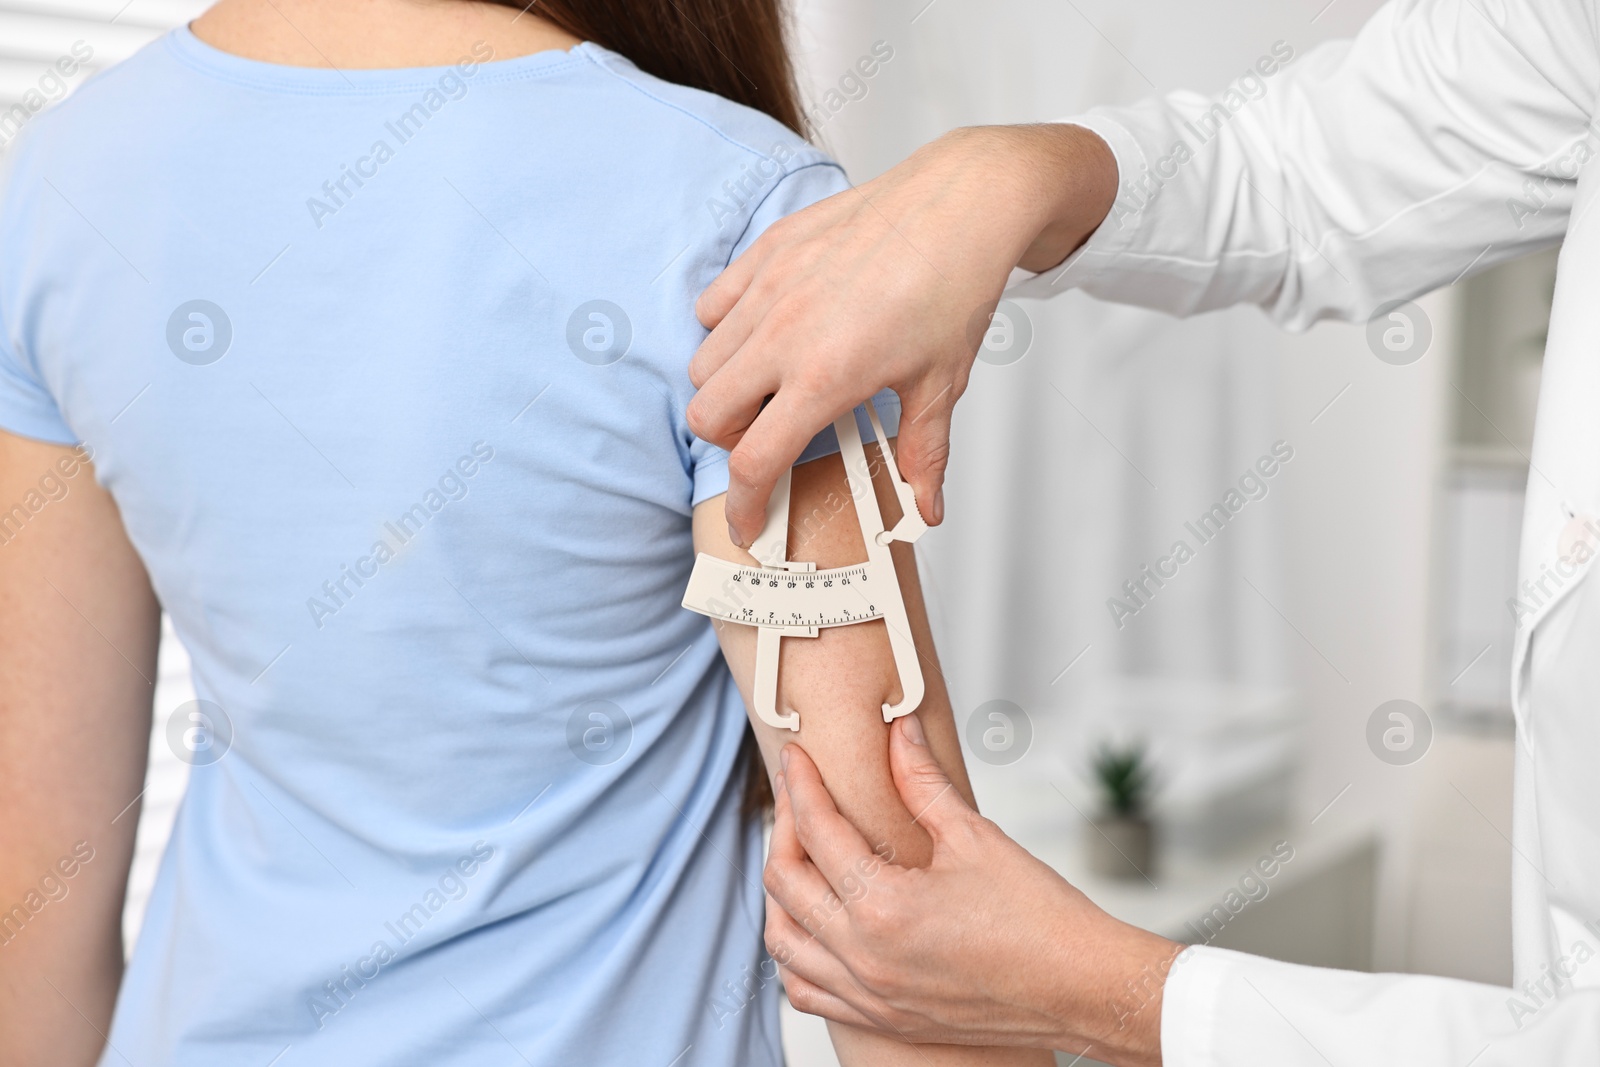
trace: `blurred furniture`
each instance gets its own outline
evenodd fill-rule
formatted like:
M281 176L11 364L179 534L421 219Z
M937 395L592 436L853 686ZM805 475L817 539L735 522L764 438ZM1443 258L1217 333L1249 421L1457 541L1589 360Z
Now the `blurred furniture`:
M1176 849L1203 856L1226 851L1243 840L1267 831L1290 808L1293 778L1300 765L1304 716L1289 690L1200 678L1170 678L1123 675L1100 681L1066 718L1067 759L1078 763L1057 787L1088 815L1098 801L1087 772L1091 756L1101 743L1145 745L1154 780L1153 810L1161 830L1157 860Z

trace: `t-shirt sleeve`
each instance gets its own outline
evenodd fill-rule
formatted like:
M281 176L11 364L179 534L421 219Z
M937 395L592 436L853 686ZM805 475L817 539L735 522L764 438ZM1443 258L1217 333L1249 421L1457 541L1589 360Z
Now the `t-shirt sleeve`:
M67 425L56 402L29 364L18 357L5 329L4 320L0 318L0 429L21 436L56 444L76 444L79 440Z
M741 255L777 220L851 187L842 169L830 160L802 164L785 176L752 212L749 224L735 244L729 259L730 263ZM727 452L695 437L690 448L694 483L693 503L697 505L705 500L726 492L728 488ZM886 433L893 437L898 431L901 414L900 400L892 390L882 390L873 399ZM807 447L797 462L802 463L840 451L837 438L831 426L824 429ZM873 433L863 409L857 408L855 415L864 441L873 441Z
M12 313L18 299L15 282L22 274L19 251L29 246L26 238L19 235L13 221L36 217L37 205L23 202L15 176L26 151L14 145L0 167L0 217L9 223L0 228L0 429L13 434L57 444L76 444L79 440L67 425L54 398L44 384L35 361L30 359L14 328L17 320Z

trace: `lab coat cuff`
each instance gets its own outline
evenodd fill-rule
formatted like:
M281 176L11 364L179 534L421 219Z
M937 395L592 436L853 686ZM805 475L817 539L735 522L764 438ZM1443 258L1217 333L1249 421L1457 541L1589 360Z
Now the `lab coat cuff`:
M1125 209L1125 199L1120 195L1107 216L1084 243L1057 266L1038 274L1016 269L1007 283L1006 295L1011 297L1046 298L1077 286L1129 250L1138 229L1139 211ZM1104 113L1095 113L1059 121L1085 128L1101 137L1111 149L1118 168L1118 189L1123 188L1129 176L1148 170L1144 149L1127 128Z
M1247 958L1230 951L1201 946L1189 946L1177 957L1167 975L1162 994L1161 1037L1162 1056L1165 1067L1219 1067L1214 1046L1219 1016L1218 1001L1223 986L1240 961Z

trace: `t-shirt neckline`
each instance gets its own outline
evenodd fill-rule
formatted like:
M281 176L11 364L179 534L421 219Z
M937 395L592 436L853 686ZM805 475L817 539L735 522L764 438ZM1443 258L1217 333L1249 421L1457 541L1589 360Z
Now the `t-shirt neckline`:
M341 69L293 66L251 59L218 49L200 39L187 25L181 25L166 36L168 48L184 65L214 78L259 89L327 95L340 94L379 94L433 88L450 73L464 74L458 65L392 68ZM461 56L461 64L469 64L473 82L512 80L537 77L598 59L606 50L587 40L569 50L551 49L506 59L481 61L469 54Z

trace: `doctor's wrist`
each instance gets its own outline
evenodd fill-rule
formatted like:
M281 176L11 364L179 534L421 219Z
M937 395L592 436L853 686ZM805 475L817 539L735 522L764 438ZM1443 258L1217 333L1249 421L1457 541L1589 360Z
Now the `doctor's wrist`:
M1110 147L1099 135L1084 127L1063 123L1051 123L1012 127L1010 135L1022 162L1023 185L1037 213L1028 243L1017 258L1016 265L1037 273L1059 265L1091 236L1111 210L1117 194L1118 166Z
M1122 1067L1160 1067L1162 1062L1160 1040L1164 986L1170 970L1185 946L1104 916L1112 927L1068 946L1067 981L1060 985L1057 1012L1064 1025L1056 1046L1063 1051Z
M1115 200L1118 172L1115 157L1100 136L1083 127L1062 123L966 127L950 131L912 157L930 166L942 194L939 208L954 209L963 223L950 218L945 225L964 229L976 221L972 233L982 238L968 250L974 257L987 261L982 271L998 270L1002 277L1017 265L1038 272L1058 264L1087 239L1107 216Z

